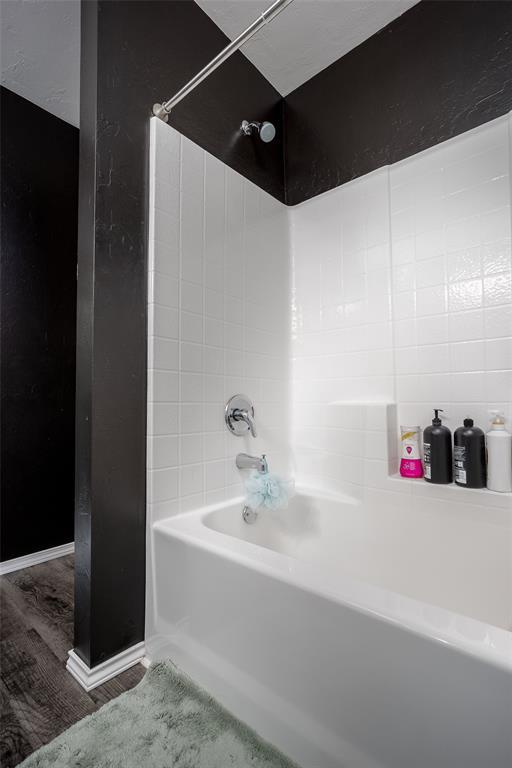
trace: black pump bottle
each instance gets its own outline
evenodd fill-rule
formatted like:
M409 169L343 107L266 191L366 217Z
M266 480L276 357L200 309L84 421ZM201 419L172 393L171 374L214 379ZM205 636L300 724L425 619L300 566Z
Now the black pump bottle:
M459 427L454 434L454 478L457 485L470 488L484 488L486 484L486 460L485 437L484 433L480 428L475 427L472 419L466 418L463 423L464 427Z
M427 427L424 431L423 435L424 455L424 479L428 482L439 484L447 484L452 482L452 443L450 430L442 424L438 414L443 409L434 409L435 418L432 421L432 426Z

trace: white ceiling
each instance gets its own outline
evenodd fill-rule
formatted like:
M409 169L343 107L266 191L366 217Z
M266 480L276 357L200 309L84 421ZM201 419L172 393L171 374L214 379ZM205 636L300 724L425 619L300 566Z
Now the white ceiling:
M1 35L0 41L1 81L4 86L75 126L79 126L80 58L80 0L0 0L0 13Z
M295 0L292 4L284 9L274 21L266 26L242 48L243 53L275 87L283 97L378 31L415 4L419 0ZM272 0L195 0L198 4L224 32L230 39L234 39L259 15L272 4Z

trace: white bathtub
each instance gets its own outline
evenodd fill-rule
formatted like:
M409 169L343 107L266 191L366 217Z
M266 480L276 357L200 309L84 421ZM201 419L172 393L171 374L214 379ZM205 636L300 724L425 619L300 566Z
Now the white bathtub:
M242 501L198 510L155 523L152 530L148 599L147 653L151 659L169 657L246 722L306 768L509 768L512 764L512 633L512 557L511 510L503 506L489 509L488 517L464 507L461 513L437 503L408 508L409 499L380 502L377 491L363 505L346 498L302 492L280 513L263 513L252 527L241 520Z

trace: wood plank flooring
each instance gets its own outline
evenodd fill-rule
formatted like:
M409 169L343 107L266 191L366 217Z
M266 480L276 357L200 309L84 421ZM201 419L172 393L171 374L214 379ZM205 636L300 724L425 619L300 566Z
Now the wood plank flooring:
M0 577L0 768L13 768L34 751L54 738L69 726L96 710L103 704L137 684L146 672L141 665L137 665L87 694L65 669L67 653L73 646L73 556L70 555Z

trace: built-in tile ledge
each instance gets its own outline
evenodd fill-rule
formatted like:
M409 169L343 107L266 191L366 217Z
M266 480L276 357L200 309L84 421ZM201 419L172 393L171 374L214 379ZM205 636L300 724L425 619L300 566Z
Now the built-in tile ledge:
M426 482L423 478L405 478L397 473L390 476L390 480L403 485L409 485L414 493L415 488L430 494L434 497L440 497L453 501L457 500L481 504L484 506L492 499L492 505L507 507L512 511L512 493L504 493L496 492L486 488L480 489L464 488L453 483L447 484L435 484Z

